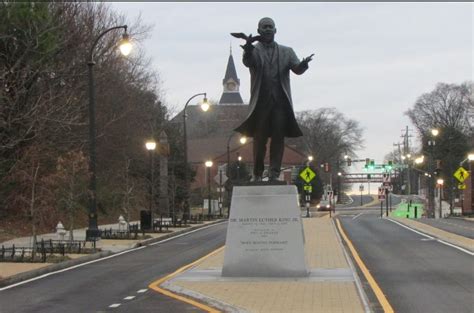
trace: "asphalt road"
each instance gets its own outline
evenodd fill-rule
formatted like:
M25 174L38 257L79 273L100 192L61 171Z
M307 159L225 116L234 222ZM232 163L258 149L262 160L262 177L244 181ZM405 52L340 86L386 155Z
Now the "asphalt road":
M0 313L41 312L49 313L62 312L120 312L201 312L192 306L162 295L148 288L149 284L160 278L224 245L225 241L227 223L222 223L156 245L144 247L127 253L50 276L8 289L0 292ZM129 300L123 299L127 297L134 297Z
M474 222L461 219L457 218L433 219L428 219L425 218L421 219L416 220L418 221L446 231L469 238L474 239Z
M472 313L474 306L473 292L474 288L474 264L473 256L433 240L429 240L425 237L404 228L386 219L380 219L376 213L367 213L355 217L345 216L340 217L343 227L365 264L396 312L429 312L433 313L460 312Z

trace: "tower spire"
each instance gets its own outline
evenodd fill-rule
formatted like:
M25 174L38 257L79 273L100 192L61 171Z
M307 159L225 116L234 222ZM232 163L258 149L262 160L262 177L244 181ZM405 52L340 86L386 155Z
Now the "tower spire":
M219 104L243 104L243 101L239 91L240 83L240 79L238 78L233 58L232 53L232 46L230 42L229 58L228 59L225 75L223 81L223 93L219 102Z

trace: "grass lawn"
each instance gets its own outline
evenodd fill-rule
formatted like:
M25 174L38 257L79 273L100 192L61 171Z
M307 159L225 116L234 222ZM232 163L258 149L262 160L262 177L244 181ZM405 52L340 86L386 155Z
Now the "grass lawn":
M419 203L412 203L409 209L409 203L400 203L395 210L394 210L389 214L393 217L420 218L424 212L424 208L423 204ZM417 216L415 217L415 206L417 209Z

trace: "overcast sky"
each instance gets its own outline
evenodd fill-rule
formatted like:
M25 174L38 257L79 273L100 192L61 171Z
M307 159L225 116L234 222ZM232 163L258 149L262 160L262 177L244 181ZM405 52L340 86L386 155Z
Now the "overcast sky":
M473 79L473 3L260 3L113 3L113 8L127 16L132 22L140 13L143 23L154 25L150 38L139 46L153 61L153 67L159 72L166 101L177 110L181 110L189 97L200 92L207 92L210 99L219 100L222 93L222 82L231 44L238 75L241 81L241 95L246 103L250 99L249 71L241 64L242 49L238 46L243 42L230 36L231 31L256 34L258 19L267 16L272 17L276 23L277 33L275 39L278 43L292 47L300 58L316 53L309 69L304 75L291 77L294 111L311 110L323 107L334 107L349 118L359 121L364 130L365 148L358 152L360 158L370 157L380 163L387 153L393 150L393 143L401 141L401 130L411 123L403 113L412 106L419 95L433 90L437 82L458 83Z

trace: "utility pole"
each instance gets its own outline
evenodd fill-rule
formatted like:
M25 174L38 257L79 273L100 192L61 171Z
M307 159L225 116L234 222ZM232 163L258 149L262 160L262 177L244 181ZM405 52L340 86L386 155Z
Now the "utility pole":
M397 172L397 176L399 181L399 185L400 187L402 186L404 182L403 179L402 170L400 167L396 167L395 169ZM400 162L401 162L401 158L402 154L400 146L402 144L399 142L397 143L393 143L393 146L398 148L398 157ZM395 163L398 160L394 160Z
M410 165L410 161L408 157L407 157L410 153L409 142L409 138L414 137L411 135L409 135L409 130L407 125L405 129L406 130L401 130L406 132L400 137L404 138L403 144L404 148L404 154L405 158L407 161L407 169L406 173L407 177L407 186L406 191L407 189L407 195L411 195L411 184Z

